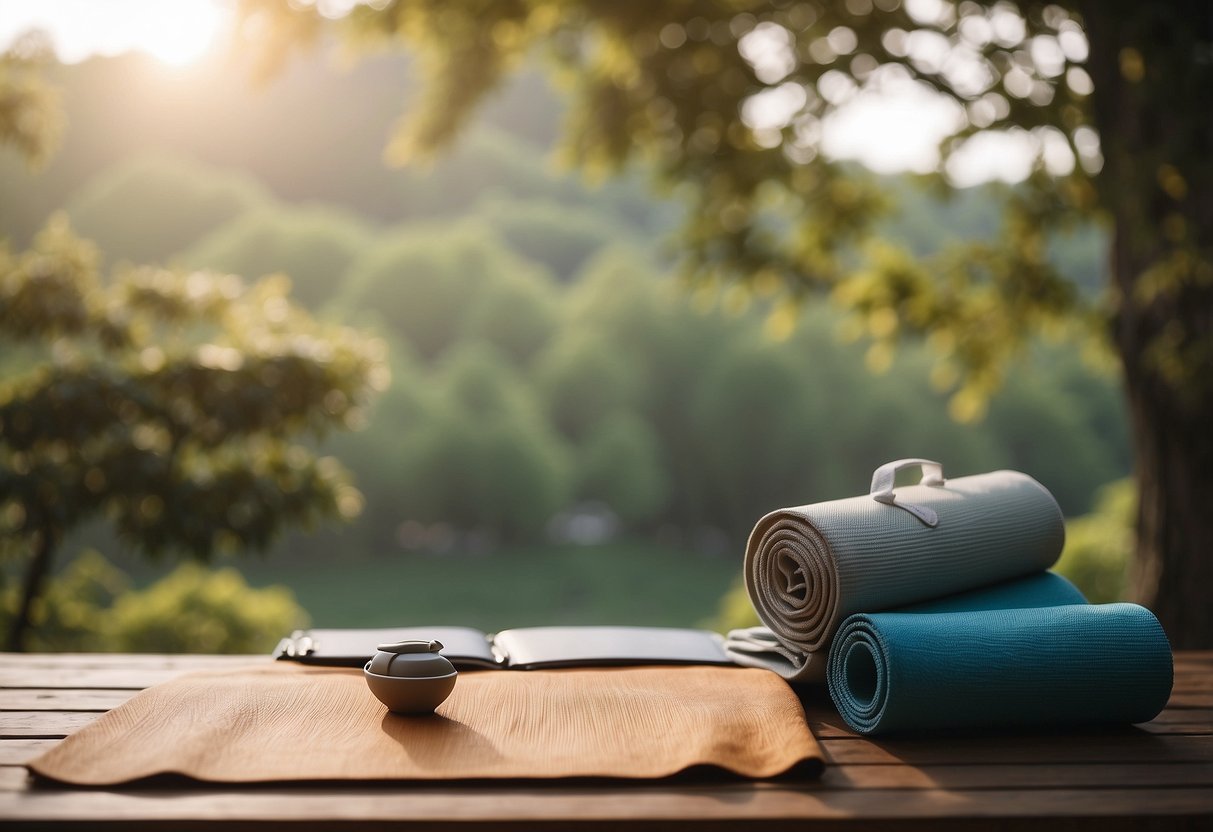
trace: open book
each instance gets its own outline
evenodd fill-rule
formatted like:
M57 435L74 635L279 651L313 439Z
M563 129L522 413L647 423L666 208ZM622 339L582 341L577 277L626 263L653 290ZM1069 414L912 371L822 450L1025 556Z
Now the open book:
M317 629L297 631L280 642L273 654L275 658L319 665L361 666L371 658L378 644L403 641L436 639L444 645L441 653L458 668L498 668L521 669L606 665L667 664L733 664L724 651L722 635L704 630L655 627L601 626L566 626L517 628L490 634L469 627L435 626L382 629Z

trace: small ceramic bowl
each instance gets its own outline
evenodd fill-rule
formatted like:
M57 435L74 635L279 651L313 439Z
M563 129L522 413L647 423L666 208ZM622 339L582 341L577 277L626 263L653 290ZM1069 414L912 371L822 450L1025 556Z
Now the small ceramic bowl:
M390 711L402 714L417 715L430 713L447 698L454 688L458 673L448 659L439 654L443 644L435 640L425 641L410 641L378 645L378 651L364 667L364 675L371 691Z

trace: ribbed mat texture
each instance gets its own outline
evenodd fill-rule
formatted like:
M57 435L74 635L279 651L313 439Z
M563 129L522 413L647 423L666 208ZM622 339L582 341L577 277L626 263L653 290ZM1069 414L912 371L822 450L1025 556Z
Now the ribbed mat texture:
M745 630L730 635L729 653L740 663L770 667L793 681L822 681L826 650L840 623L852 613L884 610L956 594L1045 570L1058 560L1064 540L1064 522L1053 495L1031 477L1015 471L999 471L949 480L941 487L921 485L897 488L897 502L925 507L939 516L933 528L905 509L863 496L774 511L761 519L749 536L744 571L748 595L775 645L768 663L760 655L763 634Z
M924 613L1016 609L1085 604L1087 600L1076 587L1062 576L1052 572L1040 572L1034 574L965 592L895 608L895 612ZM734 661L744 666L759 667L772 670L788 680L799 684L826 683L827 651L804 654L783 645L767 627L755 627L730 632L725 648Z
M1054 572L1046 571L965 592L899 607L892 611L907 613L938 613L1035 608L1087 604L1086 598L1068 579Z
M28 764L35 773L60 782L97 786L125 783L161 774L181 774L200 781L231 783L331 780L439 780L584 777L659 778L704 765L752 778L819 773L823 756L808 727L799 701L787 684L769 672L710 666L609 668L515 672L500 670L461 673L452 695L431 716L408 717L392 714L370 693L361 671L276 664L266 667L192 674L143 691Z
M958 728L1146 722L1158 714L1166 704L1172 688L1172 656L1167 638L1155 617L1141 606L1121 603L975 612L857 614L845 620L828 655L828 692L850 727L863 734L905 733Z

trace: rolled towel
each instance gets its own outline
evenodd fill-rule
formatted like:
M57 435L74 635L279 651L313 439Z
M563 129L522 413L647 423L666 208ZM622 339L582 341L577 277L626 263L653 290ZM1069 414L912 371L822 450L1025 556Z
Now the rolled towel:
M828 654L828 690L842 717L857 733L874 734L960 728L1145 722L1161 712L1170 695L1173 677L1171 648L1161 627L1151 612L1137 605L1118 603L975 612L857 614L845 620Z
M882 466L874 473L870 495L778 510L763 517L752 531L745 556L745 582L751 602L782 656L769 665L787 678L803 681L823 676L824 653L842 620L853 613L887 609L961 592L1047 569L1058 559L1064 540L1064 520L1055 499L1043 486L1025 474L1007 470L944 481L939 464L924 460L902 460ZM923 467L922 484L892 490L897 470L914 465ZM735 655L754 654L745 648L746 630L732 637Z
M988 610L1000 610L1085 604L1086 600L1080 591L1064 577L1052 572L1040 572L1035 574L956 594L897 608L895 612L916 613L937 613ZM729 632L725 650L735 662L742 665L770 669L792 682L801 683L824 683L826 679L826 655L822 653L804 654L786 647L765 627L754 627Z

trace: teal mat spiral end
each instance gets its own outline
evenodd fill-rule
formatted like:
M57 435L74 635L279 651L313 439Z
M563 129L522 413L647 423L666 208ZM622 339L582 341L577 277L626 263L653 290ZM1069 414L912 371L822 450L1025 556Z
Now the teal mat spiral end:
M849 727L862 734L907 733L963 728L998 728L1051 725L1071 726L1147 722L1164 709L1174 681L1170 644L1156 618L1143 607L1124 603L963 612L855 614L844 622L828 654L827 678L830 695Z

